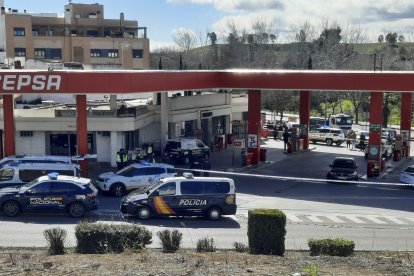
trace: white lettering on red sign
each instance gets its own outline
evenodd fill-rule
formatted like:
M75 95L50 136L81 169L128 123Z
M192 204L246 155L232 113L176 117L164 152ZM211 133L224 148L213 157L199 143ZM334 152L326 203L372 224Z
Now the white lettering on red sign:
M1 76L0 75L1 89L5 91L20 91L24 89L28 90L37 91L44 91L59 90L61 85L61 76L57 75L14 75L9 74Z

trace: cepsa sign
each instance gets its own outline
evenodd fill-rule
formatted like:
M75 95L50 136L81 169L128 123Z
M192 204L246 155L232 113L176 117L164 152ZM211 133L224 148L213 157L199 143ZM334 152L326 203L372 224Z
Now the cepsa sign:
M33 74L35 75L23 74L5 74L0 76L0 92L14 92L12 91L20 92L24 91L28 92L33 91L42 91L46 92L59 91L61 86L61 76L59 75Z

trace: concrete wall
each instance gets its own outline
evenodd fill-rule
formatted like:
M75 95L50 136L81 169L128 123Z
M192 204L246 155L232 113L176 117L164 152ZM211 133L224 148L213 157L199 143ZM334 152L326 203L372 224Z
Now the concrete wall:
M97 161L100 162L111 162L111 145L110 136L102 136L102 132L98 132L100 133L96 133L96 143Z
M0 48L6 51L6 50L7 41L6 34L5 15L0 15ZM4 60L6 56L6 52L0 52L0 63L4 63Z
M46 151L46 145L45 132L41 131L33 131L33 136L31 137L21 137L19 131L17 131L15 135L16 150L16 154L38 155L45 155Z

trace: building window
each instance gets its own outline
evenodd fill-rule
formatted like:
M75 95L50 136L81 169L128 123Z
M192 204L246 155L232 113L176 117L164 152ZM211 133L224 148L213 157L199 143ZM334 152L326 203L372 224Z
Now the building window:
M102 131L102 136L105 137L110 137L110 133L111 135L110 131Z
M14 28L14 36L25 36L25 28Z
M48 59L60 59L62 58L62 54L61 49L57 48L56 49L50 48L52 49L45 49L45 58Z
M101 50L99 49L91 49L91 57L101 57Z
M46 57L45 53L45 49L35 49L34 54L35 58L42 58L42 59Z
M32 36L39 36L39 29L32 29Z
M53 36L54 35L54 31L52 30L46 30L46 36Z
M87 36L90 37L98 37L98 31L92 30L88 30L87 32Z
M15 57L25 57L26 55L26 49L24 48L15 48Z
M132 50L133 58L143 58L143 50L134 49Z
M23 137L33 137L33 131L20 131L20 136Z
M108 53L108 57L113 58L118 58L118 50L109 50Z

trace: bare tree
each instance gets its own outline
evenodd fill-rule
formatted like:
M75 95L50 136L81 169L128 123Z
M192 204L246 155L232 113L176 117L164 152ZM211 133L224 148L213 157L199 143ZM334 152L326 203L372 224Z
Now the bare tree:
M177 45L180 51L188 51L195 47L197 39L196 35L193 31L185 29L180 29L174 33L173 38L174 41Z

